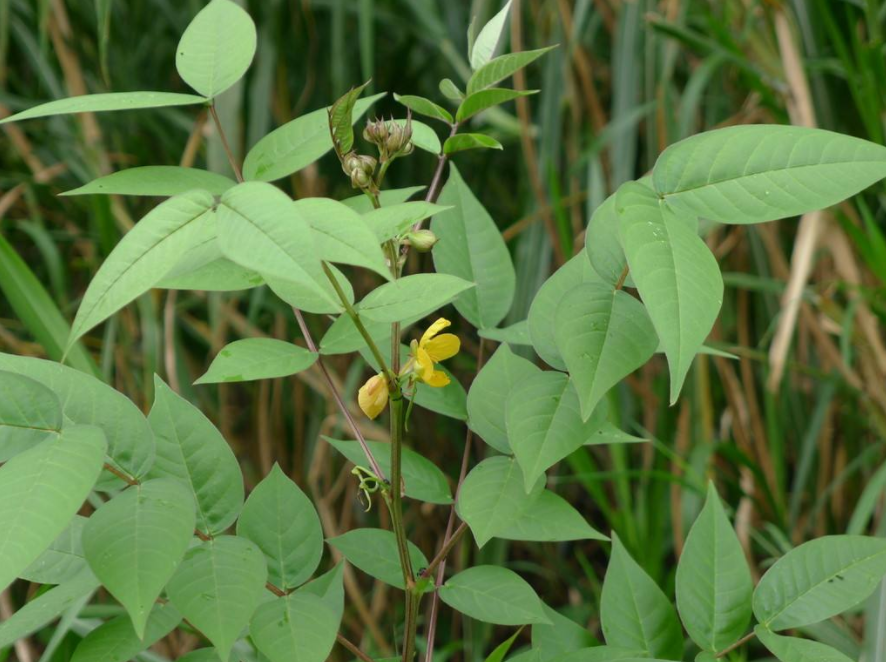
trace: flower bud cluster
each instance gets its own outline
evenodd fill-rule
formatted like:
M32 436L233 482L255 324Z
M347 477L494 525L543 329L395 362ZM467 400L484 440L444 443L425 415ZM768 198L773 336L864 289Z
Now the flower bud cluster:
M361 155L352 151L344 156L342 160L342 166L345 173L350 177L353 188L365 189L374 190L374 181L373 177L377 162L375 158L365 155Z
M364 139L376 145L379 151L380 159L383 162L389 161L401 156L407 156L413 152L411 114L407 119L406 123L401 125L393 120L387 121L383 119L378 119L368 122L363 133Z

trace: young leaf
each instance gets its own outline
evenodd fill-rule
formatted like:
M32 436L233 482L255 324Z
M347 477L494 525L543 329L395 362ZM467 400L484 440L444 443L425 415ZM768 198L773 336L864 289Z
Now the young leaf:
M317 596L302 592L271 600L261 605L256 611L250 623L250 635L258 650L272 662L324 662L328 657L335 643L340 621L332 610Z
M531 642L533 650L539 651L543 660L550 660L572 652L594 646L599 647L599 642L590 631L547 605L543 604L544 612L551 624L533 624L531 632Z
M63 421L61 403L54 392L33 379L10 372L0 371L0 462L7 461L19 453L30 449L46 439L56 437L61 430Z
M546 542L550 541L593 540L609 540L606 536L591 527L580 513L564 499L551 491L545 489L522 513L520 517L512 522L507 528L497 533L496 537L510 540Z
M194 384L200 384L247 381L278 378L292 375L307 369L317 361L316 354L291 343L271 338L248 338L230 343L220 350L207 371Z
M473 325L480 328L494 328L509 312L514 295L516 278L509 251L495 223L467 185L456 167L450 164L450 176L439 197L440 204L453 207L433 217L430 228L440 238L433 250L434 265L438 273L448 273L477 285L464 293L453 303L457 310Z
M670 400L672 404L676 401L692 361L713 326L722 304L723 284L718 262L706 245L686 223L661 206L655 192L642 184L630 183L620 187L616 201L620 234L631 274L667 355L671 376Z
M470 94L460 105L457 112L456 118L459 123L465 122L472 117L492 107L518 98L536 94L538 90L521 91L504 88L490 88L492 89L481 90Z
M603 633L608 645L643 651L648 656L680 661L683 654L683 639L681 627L674 608L661 590L634 560L623 546L618 536L613 533L612 553L604 581L601 599L600 615Z
M664 204L680 214L690 214L725 223L757 223L793 216L828 207L855 194L886 176L886 147L853 137L823 130L792 126L759 125L730 127L700 134L674 144L664 151L656 162L653 174L654 187Z
M181 621L181 615L170 603L154 605L143 634L136 633L128 616L120 616L108 621L90 632L77 646L71 658L71 662L125 662L134 658L175 629Z
M676 571L676 596L679 613L687 632L695 643L704 650L719 652L734 643L745 633L751 618L752 578L740 543L724 511L714 485L710 482L705 504L689 533Z
M559 302L554 320L555 338L560 355L563 357L579 396L582 418L587 420L606 393L622 379L646 363L654 354L659 342L658 337L643 304L631 295L607 285L586 283L577 286L565 294Z
M201 411L169 388L158 376L154 378L155 400L148 418L156 440L156 461L149 474L150 478L169 478L177 481L187 488L196 507L196 528L208 535L219 534L229 528L237 518L244 501L243 479L235 456L218 430Z
M395 100L410 109L414 112L431 118L440 120L449 124L453 123L453 118L450 112L441 106L430 100L423 97L411 95L402 95L394 94Z
M333 148L328 122L329 118L328 109L322 108L297 118L279 127L259 140L247 154L243 164L243 175L246 180L255 180L269 182L288 176L306 167L320 158ZM382 93L356 101L352 113L352 122L356 122L374 102L386 95ZM366 195L359 196L369 202Z
M503 454L512 454L506 430L505 407L508 396L514 387L540 371L536 366L529 361L513 353L507 345L501 345L472 382L467 399L468 424L488 444Z
M190 623L206 636L215 647L221 662L227 662L232 646L246 626L264 594L267 571L263 555L255 545L242 537L221 536L189 549L180 567L167 586L167 594L172 603Z
M69 524L94 486L102 467L106 446L104 437L98 428L84 426L70 426L62 434L18 455L0 467L0 590L4 589L24 570L47 549Z
M496 149L501 150L503 147L500 142L493 138L484 134L476 133L463 133L448 137L443 146L443 153L449 155L472 149Z
M204 97L212 99L232 86L243 76L251 64L256 50L257 37L255 25L247 12L231 0L212 0L192 20L182 35L176 50L176 69L183 80Z
M407 276L376 288L359 303L358 310L361 316L374 321L391 323L427 315L435 311L450 302L463 292L474 287L474 283L446 274L427 273Z
M109 93L85 95L56 100L39 105L0 120L0 125L7 123L49 116L69 114L141 109L200 104L207 102L205 98L193 95L157 92L128 92L124 93Z
M0 353L0 370L25 375L52 390L63 404L64 417L77 425L96 426L102 430L108 443L108 455L117 466L138 479L146 474L154 459L154 441L152 432L145 417L132 401L113 388L91 376L54 362L28 357L23 357Z
M54 542L27 568L18 575L21 579L42 584L61 584L70 580L82 573L88 566L82 550L82 531L87 521L85 517L75 515L70 524Z
M384 206L364 214L363 221L374 231L378 243L382 243L399 235L410 229L415 225L436 214L446 211L448 208L440 205L423 201L414 201Z
M447 478L438 467L422 455L404 446L401 460L403 481L405 485L405 496L429 503L446 505L452 503L452 496ZM323 438L354 465L367 466L366 457L357 441L341 441L324 436ZM386 476L390 474L390 444L385 442L367 441L367 444Z
M495 58L483 65L475 71L468 82L467 91L468 96L480 90L486 89L511 76L518 71L557 46L551 46L546 48L503 55Z
M341 553L347 561L367 574L377 579L402 590L405 588L403 573L399 560L395 534L390 530L367 528L359 528L327 540L328 544ZM408 546L414 570L428 566L428 560L418 547L409 541Z
M472 69L477 70L491 60L503 36L505 24L511 7L512 0L508 0L503 7L482 29L471 45L469 57Z
M196 190L169 199L150 212L125 235L101 266L87 289L76 315L67 344L68 349L85 333L155 286L179 261L191 248L215 234L215 216L212 212L213 197L209 192Z
M753 599L753 612L760 624L773 631L800 627L817 623L840 613L860 603L874 591L886 573L886 539L852 535L842 536L827 536L810 541L788 552L767 571L755 589Z
M268 569L268 581L279 588L287 590L303 583L313 574L319 564L323 549L323 536L319 517L310 500L292 480L275 464L270 473L254 489L247 500L237 525L237 534L254 542L264 554Z
M819 642L797 638L777 635L761 626L756 626L755 635L766 648L782 662L853 662L849 657L831 647Z
M353 111L357 100L369 83L368 81L362 85L353 88L333 103L328 113L328 124L334 147L340 157L350 152L353 148L354 134L352 126L354 122L353 117Z
M530 623L549 623L541 602L532 587L514 572L503 567L482 565L469 568L450 578L439 590L439 596L442 601L454 609L470 617L484 622L502 625L522 625Z
M457 499L457 511L462 520L466 522L473 533L478 546L482 547L492 538L509 529L541 496L543 489L543 481L538 481L531 491L527 492L518 466L514 458L498 456L486 459L474 467L466 477Z
M545 371L529 376L511 390L506 403L505 416L509 443L523 472L525 489L528 493L538 481L542 479L546 470L585 444L600 427L605 419L606 409L599 406L587 421L582 421L578 396L573 383L564 373Z
M64 196L75 196L96 194L106 195L159 196L169 197L185 193L194 189L202 189L214 195L219 195L235 185L234 181L222 175L196 168L173 166L145 166L125 169L93 180L80 187L60 194Z
M447 98L453 101L459 101L464 98L464 93L459 88L451 79L445 78L440 81L439 88L442 94Z
M126 608L138 637L142 639L152 607L178 566L193 536L195 522L194 501L188 490L180 483L167 479L154 479L129 488L99 508L90 518L84 529L82 542L85 556L93 572L113 596Z

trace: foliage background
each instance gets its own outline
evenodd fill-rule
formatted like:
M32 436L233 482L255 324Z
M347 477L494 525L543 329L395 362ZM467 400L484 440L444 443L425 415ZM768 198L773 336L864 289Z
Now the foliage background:
M711 476L734 511L739 535L758 576L773 558L806 539L831 533L882 533L886 414L886 351L880 324L886 311L886 240L881 185L817 219L753 226L717 226L707 236L723 266L727 298L711 344L740 358L698 357L678 406L667 407L667 369L661 357L629 379L614 395L620 426L652 441L641 447L583 448L559 466L557 488L601 530L615 530L641 565L672 595L675 561ZM518 269L517 297L507 323L523 320L538 287L558 265L583 246L583 229L592 210L623 181L644 175L665 146L700 130L741 122L809 123L883 143L886 82L883 34L886 4L880 0L516 0L509 49L522 50L557 43L561 46L514 79L515 85L541 93L476 120L505 145L505 153L483 150L458 156L458 167L508 239ZM58 347L89 279L125 230L157 201L137 198L57 197L97 176L133 165L185 163L229 172L218 136L195 109L54 118L3 127L0 152L0 351L59 358ZM152 293L87 337L95 371L147 410L153 400L152 374L157 372L210 415L232 445L252 487L276 462L316 500L327 536L379 521L383 508L363 513L348 466L318 437L347 435L315 371L284 380L196 389L190 385L224 343L246 336L300 337L291 312L263 289L231 294ZM436 82L447 76L460 83L468 76L465 27L474 14L482 24L501 4L496 0L263 0L246 3L259 29L259 53L247 78L218 100L226 130L240 156L267 131L301 114L327 105L350 87L372 77L371 90L440 97ZM85 91L187 90L174 72L177 37L203 3L197 0L0 0L0 114ZM454 567L473 561L513 564L535 585L543 599L595 631L606 550L597 543L521 544L493 541L479 555L463 544ZM345 632L372 653L387 654L399 602L385 586L348 571ZM877 607L886 594L879 591L863 614L815 626L807 633L857 657L879 661L886 617ZM412 444L456 477L465 429L453 420L426 418L412 425ZM353 193L332 154L281 184L299 196L350 197ZM464 647L464 659L481 659L505 633L477 624L444 621L442 656ZM431 554L445 525L448 508L428 506L409 515L410 537ZM418 151L388 174L389 187L428 184L434 159ZM366 374L364 363L338 356L329 364L352 397ZM468 385L482 341L465 331L463 355L451 367ZM26 586L2 596L0 618L26 598ZM372 112L404 116L390 94ZM183 639L158 652L173 657L197 643ZM384 440L388 432L362 418L369 438ZM782 301L800 300L795 321ZM72 646L62 645L55 657L66 660ZM475 462L486 449L476 442Z

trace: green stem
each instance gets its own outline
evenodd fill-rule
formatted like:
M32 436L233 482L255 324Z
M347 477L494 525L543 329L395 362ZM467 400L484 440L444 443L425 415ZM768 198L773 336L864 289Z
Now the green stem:
M407 592L411 592L415 582L414 574L403 523L402 490L402 461L403 411L403 399L401 393L391 397L390 406L391 432L391 484L389 494L389 505L392 522L392 527L395 534L400 562Z

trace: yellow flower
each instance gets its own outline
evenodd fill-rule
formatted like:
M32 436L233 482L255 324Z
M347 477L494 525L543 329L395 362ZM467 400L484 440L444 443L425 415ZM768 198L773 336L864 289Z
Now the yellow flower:
M370 378L359 390L358 395L358 403L363 412L371 419L375 419L386 407L389 397L389 390L387 380L383 374L380 373Z
M451 325L448 320L440 318L427 329L419 341L412 340L411 346L411 358L404 371L411 370L416 379L433 387L443 387L451 382L444 372L435 369L435 364L450 358L460 350L460 340L455 334L447 333L438 335L440 331Z

